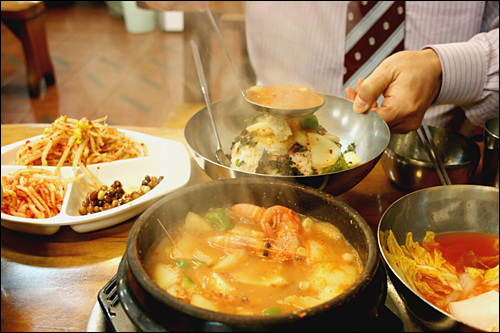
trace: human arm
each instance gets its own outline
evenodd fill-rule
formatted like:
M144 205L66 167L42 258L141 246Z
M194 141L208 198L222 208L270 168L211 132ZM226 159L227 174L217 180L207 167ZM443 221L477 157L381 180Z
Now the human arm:
M393 132L402 133L413 130L418 128L430 104L443 104L450 103L461 106L465 111L468 118L476 125L481 126L487 119L498 115L498 28L486 33L478 34L467 42L437 45L431 46L420 51L406 51L400 52L388 58L365 80L354 91L346 89L346 96L350 99L356 98L353 109L357 112L366 112L370 104L383 94L385 98L380 107L375 110L388 124Z
M457 43L429 46L439 55L443 70L442 86L434 104L454 104L460 106L464 111L468 119L476 126L483 126L488 119L498 116L499 104L499 32L498 28L489 32L476 35L466 43Z

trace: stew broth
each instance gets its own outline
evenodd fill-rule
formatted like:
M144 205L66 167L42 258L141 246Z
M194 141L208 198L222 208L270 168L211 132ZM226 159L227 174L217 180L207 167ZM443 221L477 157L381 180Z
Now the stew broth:
M217 230L206 218L190 212L183 223L179 223L177 229L170 234L175 244L166 236L145 258L144 267L153 280L161 287L174 296L194 305L211 310L226 313L248 315L265 315L298 311L318 305L335 297L340 294L354 283L363 269L363 265L356 250L349 244L337 228L330 223L318 221L293 213L299 217L300 222L296 227L300 245L297 249L293 247L293 237L287 237L289 243L282 246L284 239L279 235L290 230L273 226L277 239L269 239L259 223L252 222L249 218L236 214L232 208L224 208L224 212L234 226L229 230ZM283 223L289 213L285 211L275 222Z
M433 251L433 247L442 252L443 257L452 265L457 269L457 273L463 273L465 267L472 267L484 269L491 269L499 264L499 236L497 235L473 232L453 232L451 233L437 234L435 238L435 244L426 246L428 251Z
M319 94L305 86L278 85L280 86L254 86L246 90L245 94L247 99L257 104L269 107L272 107L288 109L299 109L315 107L324 103L323 99Z

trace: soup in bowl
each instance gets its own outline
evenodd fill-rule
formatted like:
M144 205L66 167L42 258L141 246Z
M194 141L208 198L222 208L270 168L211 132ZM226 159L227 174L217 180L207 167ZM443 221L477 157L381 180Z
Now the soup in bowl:
M184 128L184 137L194 159L209 177L214 180L236 178L261 178L270 182L278 180L307 185L335 195L342 194L356 185L368 175L380 158L390 139L390 132L386 123L374 112L359 114L352 111L352 101L329 95L321 94L326 104L313 115L300 119L296 118L274 122L258 120L264 115L256 111L245 102L241 95L219 101L211 105L211 110L220 138L223 152L231 155L231 168L219 164L215 153L217 144L207 108L203 108L191 117ZM282 141L275 136L281 131L268 131L275 125L285 134L287 130L280 122L285 122L289 128L291 135ZM337 164L350 164L345 151L358 161L347 167L336 168ZM356 157L352 156L352 149L354 143ZM313 155L318 156L317 160L313 163ZM260 169L259 164L264 164Z
M474 185L452 185L433 187L413 192L394 202L383 214L378 229L378 242L383 257L387 264L389 277L411 312L428 328L435 331L463 331L480 330L493 331L498 330L498 277L499 189L493 187Z
M203 330L224 329L302 330L312 326L319 330L331 330L333 322L338 329L352 329L370 322L385 299L386 287L385 272L379 264L379 255L372 230L361 216L349 206L332 196L310 187L281 181L271 182L260 179L228 179L196 185L170 195L154 204L138 218L129 235L127 250L118 272L118 287L121 301L132 297L148 315L161 327L177 330ZM343 285L329 286L324 281L326 276L336 278ZM134 323L141 328L141 318L128 313ZM284 224L297 227L297 231L277 227ZM221 216L229 217L229 227L223 225ZM338 255L332 252L334 248L342 248ZM238 206L246 212L235 212ZM203 290L205 286L211 287L210 291ZM302 289L310 293L297 293ZM218 222L210 223L212 217ZM363 316L364 321L355 320ZM254 304L254 308L244 306Z
M188 303L208 310L241 315L268 315L304 311L338 296L354 283L363 269L359 254L348 242L338 228L332 224L298 214L293 210L280 205L264 208L253 204L241 203L236 205L211 208L204 214L200 215L190 211L162 241L145 256L144 267L153 281L169 294Z

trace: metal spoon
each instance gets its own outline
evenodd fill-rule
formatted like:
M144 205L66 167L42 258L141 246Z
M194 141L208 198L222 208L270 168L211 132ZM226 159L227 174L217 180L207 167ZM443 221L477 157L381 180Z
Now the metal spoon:
M312 114L321 108L324 104L324 99L322 104L314 107L297 109L281 108L266 106L256 103L248 99L243 88L242 84L235 66L231 56L226 45L214 18L210 8L207 8L206 12L213 27L221 43L231 65L239 85L240 91L244 98L249 104L253 108L257 111L262 113L266 113L273 116L285 118L291 118L304 117Z
M207 107L217 143L217 149L215 153L219 163L227 167L230 167L230 162L226 155L223 152L217 129L214 121L211 109L211 105L209 97L208 86L205 77L200 56L198 48L195 42L191 40L191 45L194 58L199 79L202 90L207 106Z

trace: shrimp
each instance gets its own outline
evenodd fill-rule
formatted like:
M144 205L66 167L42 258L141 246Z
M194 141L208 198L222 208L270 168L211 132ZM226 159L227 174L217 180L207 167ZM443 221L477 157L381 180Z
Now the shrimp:
M248 252L268 257L270 245L262 233L248 229L235 227L230 231L222 235L210 237L208 240L211 245L225 249L243 249L248 251Z
M267 238L272 239L274 244L281 252L276 257L280 260L288 260L305 254L305 249L302 245L302 240L300 234L301 220L297 213L286 207L277 205L267 209L260 220L260 224Z
M265 212L265 209L259 206L254 205L250 204L237 204L232 207L234 212L250 221L251 221L257 224L261 222L260 221Z
M253 253L259 253L265 256L272 255L275 259L282 260L287 260L305 255L307 251L303 246L300 234L301 220L297 213L290 209L279 205L268 208L267 210L259 206L248 204L237 204L233 206L233 211L239 215L252 222L260 225L265 235L261 237L255 237L255 235L243 234L234 229L226 235L212 237L211 242L216 246L227 248L240 248L245 249Z

